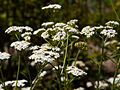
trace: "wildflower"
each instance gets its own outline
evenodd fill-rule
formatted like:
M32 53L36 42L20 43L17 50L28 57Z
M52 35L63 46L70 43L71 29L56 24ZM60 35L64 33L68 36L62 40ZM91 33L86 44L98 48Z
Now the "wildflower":
M17 82L17 87L22 87L26 85L24 83L28 82L26 81L28 80L18 80L18 82L14 81L11 82L13 82L12 87L15 87L16 85Z
M55 27L62 27L66 25L65 23L57 23L56 22Z
M85 67L85 63L82 61L76 61L77 66L78 65L81 67ZM76 62L73 62L72 65L76 64L74 63Z
M27 80L22 79L24 80L18 80L17 85L17 87L21 87L22 85L22 87L26 85L24 83L28 82L27 81ZM16 85L16 80L12 80L14 81L7 81L5 82L5 86L12 85L12 87L15 87ZM3 86L0 84L0 85L2 88ZM0 88L0 90L1 90L1 89Z
M30 27L26 26L25 27L23 26L12 26L8 28L5 32L5 33L9 33L8 34L12 32L16 32L17 31L21 33L24 29L26 31L30 31L30 32L34 30Z
M119 43L115 40L111 40L113 41L109 41L105 43L105 47L106 46L113 44L115 44Z
M31 50L36 50L40 48L40 46L34 45L36 46L32 46L28 49Z
M20 51L25 49L29 47L28 46L31 44L29 42L25 41L15 41L17 42L13 42L10 46L15 48L16 49Z
M114 30L113 29L105 30L107 29L103 29L100 34L102 34L108 37L109 38L116 37L114 36L118 33Z
M66 32L62 31L64 32L59 32L54 36L53 37L53 41L59 41L65 39L66 35Z
M42 37L46 39L47 38L50 36L48 32L46 31L42 33L41 36Z
M92 85L92 83L91 82L87 82L86 85L87 87L91 87Z
M29 36L33 33L29 32L26 32L22 34L21 33L21 37Z
M90 26L87 26L83 28L81 32L81 34L83 34L87 36L87 38L91 37L95 32L94 33L95 28L90 28Z
M73 66L69 66L69 68L68 66L66 70L69 71L67 73L69 74L70 73L74 75L75 76L80 76L87 75L87 73L83 71L82 70L77 68L78 67Z
M47 73L48 72L44 71L38 76L41 77L42 77L46 75Z
M54 22L46 22L41 25L42 26L46 26L44 27L50 26L54 24Z
M76 42L74 46L81 49L85 49L86 51L87 47L87 43L80 41L78 42Z
M79 37L75 35L73 35L70 37L77 39L79 39Z
M74 26L77 21L78 23L78 20L76 19L72 19L74 20L69 20L71 21L67 22L68 25L73 26Z
M42 31L46 31L45 30L44 28L41 28L33 32L33 35L35 35Z
M0 58L1 60L8 59L10 58L10 54L5 52L1 53L3 52L0 52Z
M110 21L104 24L108 25L106 26L119 26L119 23L116 21Z
M58 4L53 4L49 5L41 8L44 10L45 9L61 9L61 6Z
M109 86L106 82L102 81L99 81L99 87L100 89L104 89L104 88ZM95 83L95 88L97 88L98 82L97 80Z
M36 64L38 62L43 62L47 61L48 62L52 62L59 57L60 57L59 53L57 51L61 50L60 49L56 47L50 46L48 45L50 44L44 44L39 48L41 49L35 50L34 49L33 54L28 58L30 59L34 59Z
M101 25L99 26L92 27L98 30L105 28Z

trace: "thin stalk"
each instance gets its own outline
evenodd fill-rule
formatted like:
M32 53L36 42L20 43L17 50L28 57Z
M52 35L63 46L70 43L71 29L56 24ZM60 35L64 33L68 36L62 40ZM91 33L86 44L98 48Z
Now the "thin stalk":
M38 79L39 76L42 71L41 69L40 71L37 75L33 81L34 81L34 85L32 86L31 86L30 90L34 90L35 87L37 83ZM31 85L32 85L32 84L31 83Z
M20 68L20 54L19 57L18 68L17 74L16 83L15 90L17 90L17 86L19 74Z
M67 55L68 47L68 42L69 36L67 32L67 42L65 50L65 54L63 63L63 67L61 71L61 75L63 72L63 70L65 66L66 62Z
M40 73L41 75L42 70L47 63L43 63L43 66L42 64L41 69L37 75L34 80L33 79L34 83L32 82L31 86L30 89L30 90L34 90L35 86L36 86L37 82L39 79L38 80ZM34 85L32 87L32 85L33 83Z
M44 39L48 44L52 46L52 44L46 39Z
M16 37L19 42L20 40L17 34L15 34Z
M29 78L30 80L30 84L32 84L31 76L30 73L29 66L30 65L26 64L27 69Z
M2 84L5 88L5 85L3 73L1 68L0 66L0 71L2 80Z
M102 64L102 63L104 59L104 45L106 40L106 38L104 42L104 39L102 39L102 49L101 58L100 62L98 66L99 67L98 70L98 77L99 75L98 79L97 83L98 81L97 89L100 90L99 83L101 74Z
M114 90L115 86L115 80L119 69L120 63L120 58L117 64L116 69L114 76L112 87L112 90Z
M75 61L74 66L76 66L76 62L79 55L81 51L80 49L79 49L77 54L75 58Z
M120 21L119 15L117 13L114 7L113 2L114 1L110 0L112 8L115 14L118 21Z
M58 70L56 69L52 63L49 62L50 65L54 68L55 68L56 73L57 75L57 80L59 83L59 90L61 90L61 78L59 72L59 67Z

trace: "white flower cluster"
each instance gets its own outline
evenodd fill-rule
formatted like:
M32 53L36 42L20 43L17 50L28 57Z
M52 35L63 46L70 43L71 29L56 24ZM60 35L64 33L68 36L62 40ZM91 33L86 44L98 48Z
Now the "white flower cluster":
M46 31L42 33L41 36L41 37L45 38L43 39L49 38L50 34L49 36L49 33Z
M103 35L108 37L109 38L116 37L114 36L118 33L114 30L113 29L109 29L109 30L103 29L103 32L102 30L100 34L104 34Z
M67 66L67 70L66 68L68 75L70 73L74 75L75 76L80 76L87 75L87 73L80 69L74 66L69 66L68 68Z
M120 87L120 75L119 73L115 79L115 84L117 84L117 87ZM113 84L114 77L112 77L107 80L110 84Z
M101 30L100 34L104 34L103 35L108 37L109 38L115 37L116 33L117 34L116 30L113 30L113 25L109 25L109 24L113 24L117 26L119 25L119 23L114 21L110 21L105 24L109 26L105 26L99 25L101 26L95 26L93 27L87 26L82 29L81 34L86 35L88 38L95 34L95 30L97 33L98 29L100 31Z
M34 49L33 54L28 58L30 59L34 59L36 64L38 62L43 62L48 61L46 62L51 62L58 58L59 57L60 57L59 53L56 51L60 51L60 48L51 46L48 44L44 44L39 48L41 49L35 50Z
M63 23L56 23L56 24L51 26L51 28L47 28L46 30L43 28L39 29L35 31L34 32L33 34L35 35L39 33L40 31L41 33L41 37L43 37L45 39L49 38L50 37L51 37L53 41L57 41L64 40L66 39L67 33L78 34L79 34L79 31L75 28L73 27L77 25L75 23L79 20L69 20L71 21L67 22L67 24ZM50 25L54 23L52 22L48 23L50 22L46 23L43 23L42 27L43 26L48 26L50 23Z
M10 54L5 52L0 52L0 60L9 59L10 58Z
M34 30L30 27L26 26L25 27L23 26L12 26L8 28L5 32L5 33L9 33L8 34L12 32L16 32L17 31L21 33L21 31L22 33L24 29L26 31L30 31L30 32Z
M91 37L95 32L93 31L96 29L89 27L91 26L87 26L83 28L81 32L81 34L83 34L87 36L87 38Z
M112 26L119 26L119 23L116 21L110 21L104 24L107 24L105 25Z
M46 31L45 30L44 28L41 28L33 32L33 35L35 35L42 31Z
M28 41L32 38L30 36L33 34L30 32L26 32L22 34L21 33L21 37L22 37L26 40L24 41Z
M86 84L87 87L92 87L92 85L93 87L92 82L88 81Z
M44 10L45 9L61 9L61 5L57 4L53 4L49 5L41 8Z
M25 83L29 82L28 81L23 79L24 80L18 80L17 85L17 87L21 87L25 86L24 82ZM12 80L14 81L7 81L5 82L5 86L12 85L12 87L15 87L16 85L16 80ZM3 86L4 85L0 84L0 88L2 88ZM0 90L1 90L2 89L0 89Z
M99 88L102 89L103 89L109 86L108 83L107 83L103 81L99 81ZM98 82L97 80L95 83L95 88L97 88Z
M34 46L29 47L29 50L36 50L40 48L41 47L36 45Z
M118 44L118 41L116 40L111 40L113 41L109 41L105 43L105 47L106 46L114 44Z
M75 24L79 21L76 19L72 19L74 20L69 20L71 21L67 22L68 25L73 26L75 25L76 29L78 26L76 25Z
M54 22L46 22L41 25L42 26L46 26L44 27L50 26L54 24Z
M31 44L29 42L25 41L17 41L13 42L10 46L15 48L15 49L20 51L25 49L29 47L28 46Z
M47 73L48 72L44 71L38 76L41 77L42 77L46 75Z

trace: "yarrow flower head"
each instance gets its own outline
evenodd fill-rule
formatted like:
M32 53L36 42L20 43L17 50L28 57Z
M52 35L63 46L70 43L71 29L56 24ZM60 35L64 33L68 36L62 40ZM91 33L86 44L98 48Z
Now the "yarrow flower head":
M61 9L61 5L57 4L53 4L49 5L41 8L44 10L45 9Z
M30 27L26 26L25 27L23 26L12 26L8 28L5 32L5 33L9 33L8 34L12 32L16 32L17 31L21 33L22 33L24 29L26 31L30 31L30 32L34 30Z
M1 53L3 52L0 52L0 60L9 59L10 58L10 54L5 52Z
M33 32L33 35L35 35L39 33L40 32L42 32L46 30L43 28L41 28Z
M100 34L102 34L108 37L109 38L116 37L114 36L118 33L114 30L112 29L107 30L105 29L103 29L103 32L102 30Z
M34 49L33 54L28 58L31 59L35 60L35 63L39 62L43 63L42 62L48 61L46 62L52 62L59 57L60 57L59 53L57 52L60 51L60 48L51 46L48 44L44 44L39 48L41 49L35 50Z
M108 25L106 26L114 26L112 27L116 26L119 26L119 23L116 21L110 21L104 24Z
M23 79L24 80L18 80L17 85L17 87L21 87L25 86L24 82L25 83L29 82L28 81ZM5 82L5 86L12 85L12 87L15 87L16 85L16 80L12 80L14 81L7 81ZM1 83L0 85L2 87L3 87Z
M31 50L35 50L40 49L40 46L34 45L36 46L32 46L28 49Z
M50 26L54 24L54 22L46 22L41 25L41 26L48 27L46 26Z
M31 44L29 42L25 41L15 41L17 42L13 42L10 46L15 48L15 49L20 51L25 49L29 47L28 46Z
M68 24L64 23L58 23L54 24L53 22L42 23L44 24L41 25L46 27L50 25L51 27L43 29L45 28L43 28L39 29L33 32L35 33L32 34L37 35L35 34L40 34L42 38L47 39L48 38L53 40L51 41L60 41L61 39L61 41L66 39L68 33L72 35L77 34L79 34L79 31L73 26L77 25L75 23L78 21L76 20L71 20L68 22L66 23Z
M30 36L33 34L30 32L24 32L26 33L22 33L21 36L22 37L26 40L24 41L28 41L32 38Z
M74 66L68 66L70 67L66 67L68 68L66 69L68 74L70 74L70 73L74 75L75 76L80 76L87 75L87 73L80 69Z
M81 32L81 34L83 34L87 36L87 38L91 37L95 32L94 33L95 28L91 28L90 26L87 26L83 28Z
M109 86L108 83L107 83L104 81L99 81L99 88L102 89L103 89ZM95 88L97 88L98 82L97 80L95 83Z

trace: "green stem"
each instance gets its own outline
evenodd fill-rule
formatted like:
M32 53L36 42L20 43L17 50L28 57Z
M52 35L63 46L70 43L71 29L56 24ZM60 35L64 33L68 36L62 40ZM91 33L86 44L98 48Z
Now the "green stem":
M48 44L52 46L52 44L46 39L44 39Z
M63 72L63 70L65 66L66 62L67 55L68 47L68 42L69 36L67 32L67 42L65 50L65 54L63 63L63 67L61 71L61 75Z
M52 63L48 62L52 67L55 68L55 70L57 75L57 80L59 85L59 90L63 89L61 88L61 76L60 77L59 68L58 68L58 70L54 66ZM58 66L59 67L59 66Z
M33 81L34 81L34 83L32 82L30 89L30 90L34 90L35 87L37 83L38 80L39 82L39 76L41 73L43 69L46 65L48 63L43 63L43 66L42 64L41 68L39 72ZM33 86L32 87L32 85L33 85Z
M115 86L115 80L119 69L120 63L120 58L117 64L116 69L114 76L112 87L112 90L114 90Z
M77 54L75 58L75 61L74 66L76 66L76 62L79 55L81 51L80 49L79 49Z
M15 90L17 90L17 86L19 74L20 68L20 54L19 57L18 68L17 74L16 83Z
M114 7L113 2L114 1L110 0L111 1L111 5L114 12L116 16L117 20L119 20L120 22L120 19Z
M0 66L0 71L2 79L2 84L5 88L5 85L3 73L1 68Z
M98 80L97 83L98 81L97 89L100 90L99 83L101 74L102 64L102 63L104 59L104 47L107 37L104 42L104 39L102 39L102 49L101 58L100 62L98 66L99 67L98 70Z
M16 37L19 42L20 40L17 34L15 34Z

